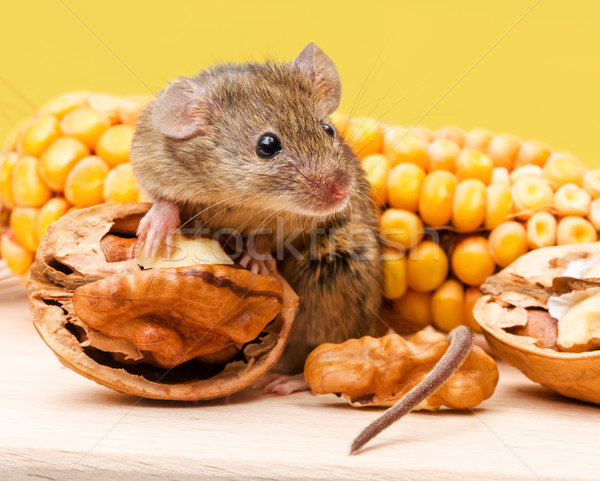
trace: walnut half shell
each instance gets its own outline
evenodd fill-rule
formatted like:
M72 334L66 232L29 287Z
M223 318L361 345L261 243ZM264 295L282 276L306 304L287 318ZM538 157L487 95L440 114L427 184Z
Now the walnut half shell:
M139 221L149 209L150 204L106 204L72 212L52 225L38 250L28 287L35 329L63 364L81 375L116 390L149 398L177 400L200 400L225 396L246 387L267 372L280 357L285 347L296 310L298 298L286 281L276 271L269 276L254 274L235 266L209 265L142 270L130 255L121 256L120 252L130 253Z

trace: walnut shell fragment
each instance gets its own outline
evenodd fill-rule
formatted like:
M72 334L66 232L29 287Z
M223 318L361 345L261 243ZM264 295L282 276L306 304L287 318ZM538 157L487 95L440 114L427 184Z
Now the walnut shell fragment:
M587 266L583 271L581 267L592 262L600 255L600 243L590 243L559 246L537 249L521 257L512 264L487 280L481 287L483 295L475 305L474 316L479 324L488 343L495 354L519 369L532 380L568 397L600 404L600 350L592 350L585 352L561 352L558 321L548 311L548 302L556 296L567 296L598 288L600 278L585 278L586 272L595 272ZM575 275L581 275L585 277L576 279Z
M273 366L284 350L296 310L298 298L286 281L274 270L270 276L255 274L235 266L209 265L141 270L130 254L139 221L149 208L150 204L106 204L70 213L51 226L39 249L28 286L34 326L42 338L62 363L76 372L101 384L122 392L156 399L199 400L225 396L244 388L259 378Z
M380 338L364 337L360 339L352 339L340 344L324 344L316 348L307 358L304 371L306 382L313 391L319 394L339 393L352 405L358 407L379 405L384 406L393 405L425 377L446 351L449 344L446 336L433 330L425 329L418 332L408 341L396 334L389 334ZM478 346L474 346L461 366L441 388L414 409L436 410L443 406L460 409L472 408L492 396L498 381L498 369L493 359Z

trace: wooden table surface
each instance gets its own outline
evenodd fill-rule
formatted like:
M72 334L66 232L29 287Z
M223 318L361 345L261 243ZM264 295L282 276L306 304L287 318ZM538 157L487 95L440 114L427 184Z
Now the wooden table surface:
M494 396L472 412L449 411L412 413L371 442L359 455L347 456L350 440L381 412L377 409L354 409L336 399L300 393L284 397L271 397L251 388L217 401L194 403L165 402L139 399L109 390L62 367L33 329L25 296L0 303L0 480L41 479L64 480L116 480L269 479L470 480L600 480L600 407L561 397L533 383L511 367L501 363L500 383Z

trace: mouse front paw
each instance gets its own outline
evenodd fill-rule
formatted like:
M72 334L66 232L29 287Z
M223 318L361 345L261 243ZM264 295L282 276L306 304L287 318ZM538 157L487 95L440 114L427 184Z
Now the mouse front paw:
M304 374L300 373L295 375L289 375L273 373L265 376L255 384L256 388L268 393L282 396L291 394L295 392L301 392L310 390L304 378Z
M272 239L271 235L260 233L254 233L247 239L242 257L239 262L241 266L249 270L255 274L259 274L268 275L275 270L275 261L270 253L270 248Z
M165 247L165 256L170 257L172 247L169 241L172 235L180 225L179 207L175 204L167 201L158 200L152 207L140 222L137 233L138 239L136 243L136 253L143 248L143 254L154 259L163 247Z

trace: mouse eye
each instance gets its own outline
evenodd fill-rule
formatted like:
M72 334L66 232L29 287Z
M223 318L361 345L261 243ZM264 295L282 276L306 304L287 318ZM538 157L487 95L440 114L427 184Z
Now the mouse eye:
M323 123L321 124L324 131L331 137L335 137L335 130L333 126L331 124L327 123Z
M266 133L261 136L258 141L256 151L257 155L262 158L265 159L273 157L276 154L282 149L281 143L278 137L274 134L270 133Z

